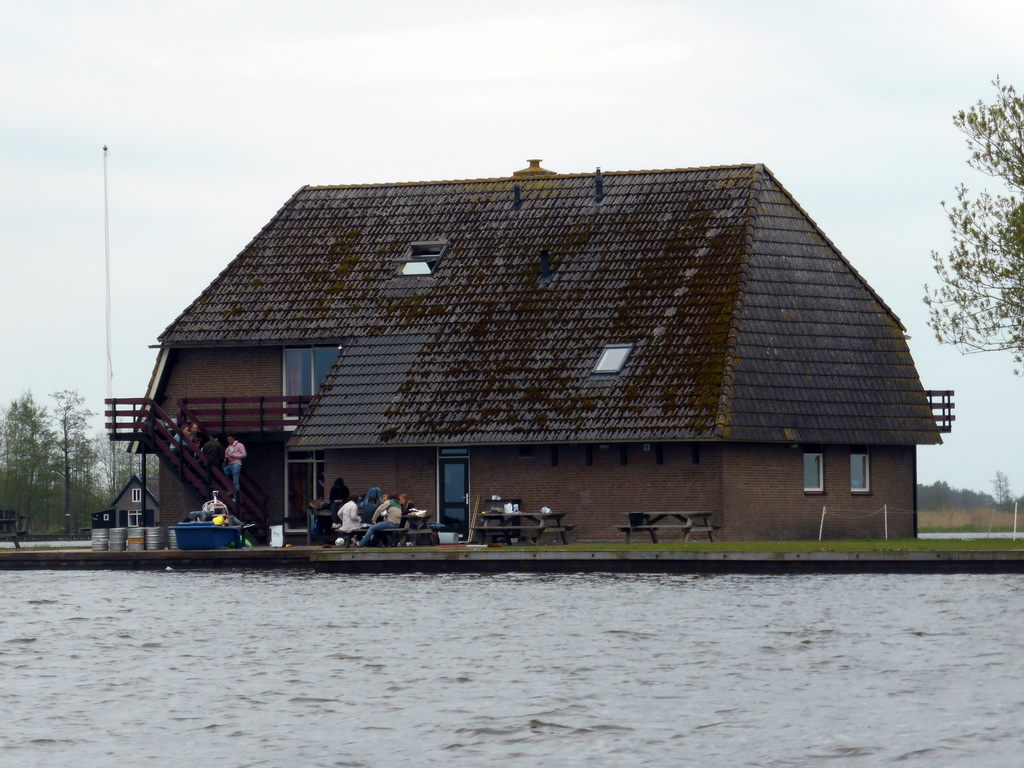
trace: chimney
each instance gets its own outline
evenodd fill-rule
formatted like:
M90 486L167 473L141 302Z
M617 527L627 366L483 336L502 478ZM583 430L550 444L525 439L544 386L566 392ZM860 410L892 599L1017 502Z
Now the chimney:
M593 205L598 205L602 203L604 198L603 189L603 179L600 167L597 167L594 180L595 188L595 193L592 202Z
M525 169L520 170L513 173L513 177L528 177L546 175L557 175L553 172L540 167L541 159L528 159L529 166Z

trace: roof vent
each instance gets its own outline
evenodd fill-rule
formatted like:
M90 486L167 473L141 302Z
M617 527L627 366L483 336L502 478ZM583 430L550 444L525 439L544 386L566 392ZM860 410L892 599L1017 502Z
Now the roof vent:
M513 177L527 177L543 175L557 175L553 172L540 167L541 159L528 159L529 167L525 169L520 170L513 173Z
M540 252L541 273L538 278L538 282L543 284L549 282L552 278L552 274L549 251L545 249Z
M517 210L521 208L522 204L521 186L518 183L513 186L513 209Z

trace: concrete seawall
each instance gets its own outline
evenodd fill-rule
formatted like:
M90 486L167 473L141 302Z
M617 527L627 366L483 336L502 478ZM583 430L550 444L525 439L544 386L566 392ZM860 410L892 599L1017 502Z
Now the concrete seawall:
M415 548L360 551L300 547L272 548L260 547L242 550L166 550L135 552L95 552L87 550L0 550L0 570L258 570L297 569L322 573L565 573L588 572L631 573L935 573L1024 573L1024 551L973 550L848 552L778 552L635 550L483 549L461 549Z

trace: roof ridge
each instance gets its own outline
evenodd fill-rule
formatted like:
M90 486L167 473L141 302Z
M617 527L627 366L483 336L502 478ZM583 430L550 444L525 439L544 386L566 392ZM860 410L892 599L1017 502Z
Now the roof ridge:
M377 182L353 184L344 184L304 185L299 191L310 190L357 189L393 187L405 187L508 182L519 183L533 181L546 181L554 179L588 178L594 176L594 171L571 173L554 173L522 177L508 176L462 179L388 182ZM690 173L764 167L760 164L738 163L739 164L686 167L680 168L613 171L601 171L602 176L645 175L677 173Z
M753 235L762 189L762 180L766 172L770 174L762 163L758 163L752 166L752 174L744 220L744 252L740 261L741 265L736 282L736 291L723 358L723 367L714 426L714 430L717 437L727 438L729 432L728 415L731 411L731 403L733 396L734 364L739 336L739 324L749 264L754 251Z

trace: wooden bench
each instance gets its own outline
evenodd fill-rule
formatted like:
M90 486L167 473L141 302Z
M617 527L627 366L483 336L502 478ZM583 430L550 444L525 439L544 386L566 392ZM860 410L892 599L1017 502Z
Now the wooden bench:
M431 545L436 544L437 540L435 532L428 527L410 527L408 518L403 520L403 525L397 528L380 532L388 537L387 539L391 546L400 547L405 546L407 539L410 539L414 545L418 536L429 536Z
M630 543L631 534L635 532L646 532L650 534L652 543L658 543L658 532L676 530L684 533L684 541L691 541L693 534L707 533L708 541L713 541L713 532L721 527L717 525L699 526L692 526L680 524L653 524L655 525L625 526L618 526L618 530L625 533L626 544Z
M402 547L409 539L415 544L417 537L428 536L432 545L437 543L436 533L428 527L410 527L407 523L397 528L378 531L378 540L391 547ZM336 545L344 548L348 548L360 540L369 528L361 528L347 532L336 532L338 537L343 543Z
M338 534L337 538L341 540L343 544L337 545L346 548L359 540L366 531L366 528L360 528L346 532L335 532Z
M488 536L494 541L501 539L510 544L514 535L520 543L524 543L524 539L528 539L536 545L544 534L554 534L560 536L563 544L568 544L566 534L573 530L574 525L546 526L535 524L527 525L478 525L471 528L474 533L473 538L477 538L477 533L482 543L488 543Z

